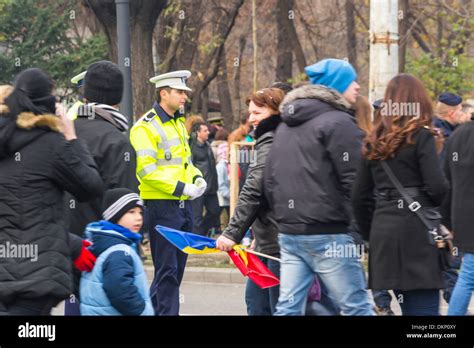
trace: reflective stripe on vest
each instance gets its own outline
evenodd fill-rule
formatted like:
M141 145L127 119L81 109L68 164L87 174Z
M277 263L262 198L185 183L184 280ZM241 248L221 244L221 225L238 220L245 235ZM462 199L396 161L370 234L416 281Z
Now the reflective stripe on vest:
M169 142L165 132L159 124L156 119L152 119L151 123L155 129L159 134L161 139L161 144L160 142L159 147L163 149L165 153L165 158L170 158L171 160L171 152Z
M157 152L153 150L149 149L143 149L145 150L140 150L136 151L137 156L149 156L155 158L157 157Z
M148 174L149 174L156 170L157 168L156 164L154 163L153 163L146 166L140 171L137 174L139 178L142 178Z
M157 170L157 165L160 166L177 165L181 165L183 162L182 158L171 158L170 160L162 159L158 159L157 158L156 163L152 163L146 166L140 171L139 171L137 175L141 178L142 178L148 174L152 173L153 171ZM141 151L154 151L152 150L138 150Z
M174 138L166 141L162 141L162 143L158 143L157 145L159 149L160 148L164 149L168 148L172 146L176 146L181 144L181 142L179 138Z
M181 165L183 162L182 158L171 158L170 160L162 159L158 159L156 163L160 166L173 165Z

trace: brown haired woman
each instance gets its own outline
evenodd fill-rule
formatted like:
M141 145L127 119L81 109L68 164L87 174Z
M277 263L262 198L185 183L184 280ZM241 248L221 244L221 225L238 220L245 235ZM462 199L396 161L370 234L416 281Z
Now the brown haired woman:
M412 75L400 74L393 78L388 85L380 111L380 117L372 130L364 140L363 157L354 185L352 202L356 219L363 238L370 241L369 264L369 288L377 290L393 289L398 299L404 315L439 315L439 289L444 287L437 249L429 243L427 230L417 216L408 209L408 205L392 183L379 162L385 161L409 194L424 207L435 207L440 205L447 189L447 185L442 173L437 154L436 138L437 134L432 128L432 104L422 83ZM372 195L375 188L376 198Z
M266 88L251 94L246 100L250 116L249 120L255 130L256 144L255 148L256 158L250 166L247 178L240 194L234 214L223 234L217 240L217 248L226 251L231 250L233 246L241 241L249 227L252 226L256 242L255 249L260 252L274 256L279 257L278 232L277 225L272 212L269 207L264 195L264 167L273 142L275 131L281 121L279 109L279 105L283 99L284 95L283 91L277 88ZM279 294L279 287L274 287L267 289L261 289L251 281L247 281L246 294L247 311L249 315L272 315L275 309ZM274 274L279 275L279 262L269 259L261 259Z

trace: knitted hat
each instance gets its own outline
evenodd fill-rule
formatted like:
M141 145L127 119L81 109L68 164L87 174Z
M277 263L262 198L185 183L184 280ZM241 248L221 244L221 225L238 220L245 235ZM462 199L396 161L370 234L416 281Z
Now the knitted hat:
M103 219L109 221L113 223L117 223L123 215L133 208L137 206L143 208L144 205L142 200L140 199L139 195L128 189L124 188L117 188L115 189L111 189L106 191L104 198L103 205L103 211L102 215Z
M31 112L37 115L46 114L54 114L56 111L56 99L52 94L53 82L47 74L38 68L29 68L19 73L15 78L14 85L14 89L10 95L5 99L5 103L8 107L11 114L15 116L22 112L26 111Z
M312 84L321 84L336 90L342 94L348 88L351 83L357 79L357 73L350 63L344 60L334 59L325 59L305 68L305 71L309 78Z
M121 102L123 90L124 81L122 73L116 64L109 61L100 61L90 65L87 69L87 72L84 79L84 97L89 102L93 102L105 104L113 106L118 104Z

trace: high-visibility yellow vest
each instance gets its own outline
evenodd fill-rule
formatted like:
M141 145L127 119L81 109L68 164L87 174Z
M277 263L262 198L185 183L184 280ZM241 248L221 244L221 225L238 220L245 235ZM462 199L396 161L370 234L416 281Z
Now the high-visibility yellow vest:
M67 113L67 117L72 120L74 120L76 119L78 115L78 111L81 106L85 104L81 101L76 101L68 111Z
M130 139L137 156L137 176L140 183L139 190L142 199L186 200L190 197L182 195L185 184L192 184L202 173L193 164L191 158L191 150L188 143L189 136L184 125L184 117L169 117L159 105L155 103L153 108L146 113L132 128L130 132Z

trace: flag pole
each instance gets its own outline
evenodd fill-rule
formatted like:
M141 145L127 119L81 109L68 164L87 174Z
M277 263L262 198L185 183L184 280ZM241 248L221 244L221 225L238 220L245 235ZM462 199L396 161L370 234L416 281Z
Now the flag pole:
M280 262L282 261L280 259L263 253L257 252L253 250L250 250L247 248L243 250L247 251L246 252L257 255L257 256L261 256L266 258Z

